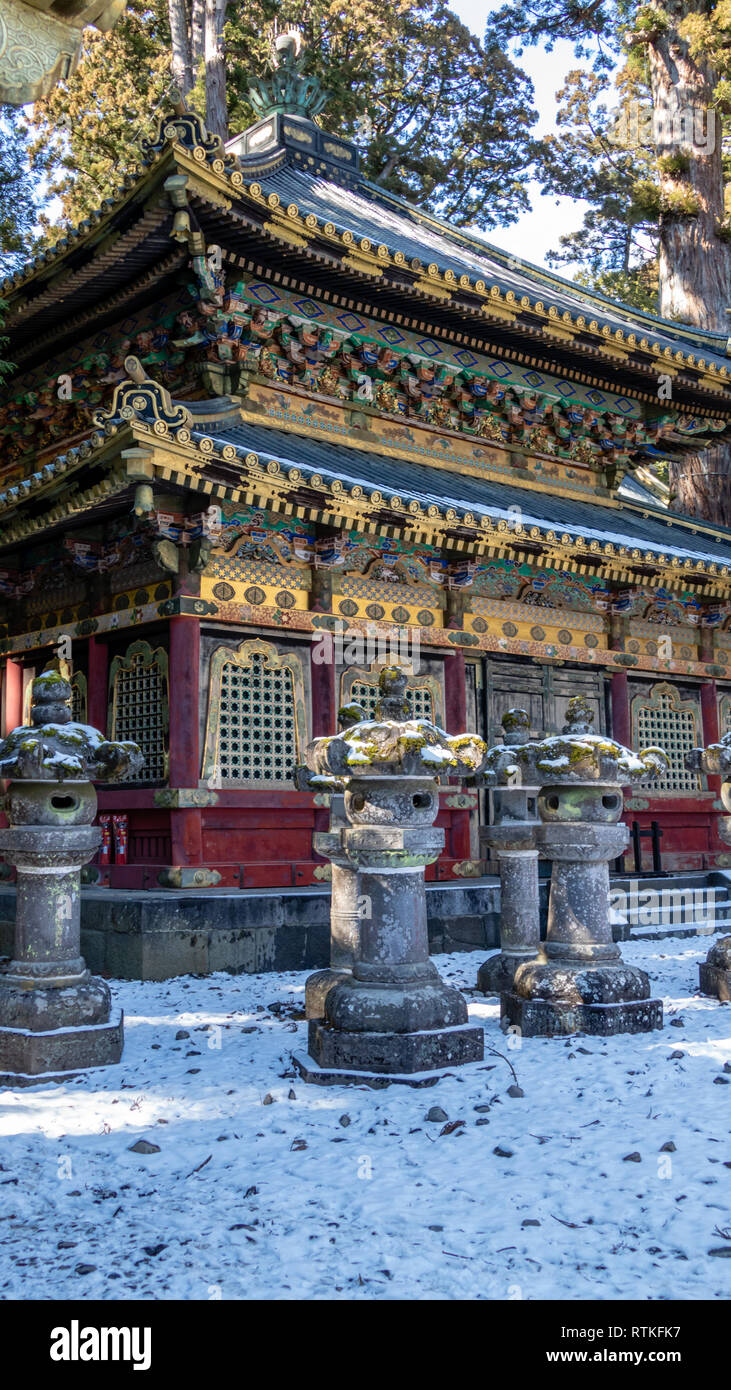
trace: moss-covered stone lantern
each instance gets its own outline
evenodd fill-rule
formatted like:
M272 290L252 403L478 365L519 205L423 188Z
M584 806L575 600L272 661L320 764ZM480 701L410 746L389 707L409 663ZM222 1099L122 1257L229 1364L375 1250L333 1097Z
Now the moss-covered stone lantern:
M358 873L362 911L352 972L335 983L326 996L323 1019L309 1021L309 1058L297 1058L298 1067L309 1081L362 1079L364 1073L408 1077L483 1058L483 1029L469 1025L466 1001L457 989L445 984L429 958L424 875L425 866L436 861L444 842L444 832L433 825L438 809L438 775L472 775L479 770L486 750L483 741L473 735L450 736L429 721L411 718L405 695L406 675L399 668L385 667L379 675L380 701L376 719L362 721L340 734L315 740L306 750L306 765L315 776L333 777L342 782L347 826L342 832L342 847L349 863Z
M92 857L101 840L101 831L93 825L97 802L93 781L114 781L140 769L143 757L135 744L109 742L93 728L71 721L71 685L57 670L47 669L33 682L31 726L15 728L0 744L0 777L11 779L4 804L10 825L0 831L0 855L17 870L17 899L13 958L0 968L0 1079L14 1085L120 1060L123 1041L123 1021L119 1011L112 1017L109 985L90 974L80 951L80 868Z
M644 971L626 964L613 940L609 917L609 862L622 854L628 840L628 828L619 822L623 806L622 786L647 780L666 770L669 762L663 750L651 748L637 756L614 740L592 733L592 709L581 695L569 700L564 733L521 745L511 750L526 785L539 786L537 843L541 854L552 862L547 938L535 959L517 969L512 989L501 995L503 1025L518 1027L523 1035L582 1033L608 1034L647 1031L662 1026L662 1002L650 998L650 981Z

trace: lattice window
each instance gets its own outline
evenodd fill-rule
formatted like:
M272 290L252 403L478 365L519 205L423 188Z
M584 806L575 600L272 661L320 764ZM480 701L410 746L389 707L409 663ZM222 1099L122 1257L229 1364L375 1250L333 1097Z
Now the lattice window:
M115 657L110 668L111 709L110 714L110 737L115 740L131 740L139 745L143 755L143 765L141 771L125 780L132 781L165 781L167 774L167 739L169 719L168 690L168 663L166 654L160 647L154 650L143 640L132 644L123 657ZM182 717L194 717L194 712L182 712Z
M211 662L210 690L203 777L210 782L244 782L256 785L290 785L293 769L301 759L306 737L303 672L300 657L293 652L280 656L272 645L258 640L246 641L236 650L221 647L214 652Z
M648 780L644 785L657 790L696 791L699 787L699 776L685 768L685 754L700 744L698 710L695 701L682 699L676 689L667 682L652 687L649 697L635 694L632 701L633 736L637 750L652 746L663 748L671 761L667 777Z
M433 722L434 717L432 692L428 689L407 685L406 696L411 705L413 718L426 719ZM376 718L376 708L379 696L378 686L361 681L357 681L352 684L349 698L363 707L370 719Z
M88 723L87 704L87 683L86 676L78 670L71 675L71 703L72 717L74 721L84 724Z
M341 679L341 704L356 702L364 708L368 718L375 718L378 699L378 677L381 663L376 663L369 669L351 668L343 672ZM441 687L439 681L433 676L412 676L407 685L406 696L411 705L414 718L426 719L439 725L443 721Z

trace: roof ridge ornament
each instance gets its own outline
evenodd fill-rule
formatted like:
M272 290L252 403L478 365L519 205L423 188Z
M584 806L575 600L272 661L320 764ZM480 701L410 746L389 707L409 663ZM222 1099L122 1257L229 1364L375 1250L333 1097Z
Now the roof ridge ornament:
M206 162L212 164L219 159L227 170L234 168L236 161L232 155L226 153L224 143L218 134L209 134L202 116L190 110L175 88L171 93L174 114L164 113L158 120L157 134L152 138L143 138L141 142L142 151L147 160L151 160L161 153L167 142L175 142L183 146L200 163Z
M248 92L259 119L275 113L299 116L313 121L326 104L329 94L323 91L317 77L303 73L306 49L301 32L296 29L291 29L282 34L274 34L271 70L267 78L250 78Z
M128 378L116 385L111 405L108 410L98 410L94 412L93 421L96 426L110 432L134 420L151 423L155 433L167 433L168 429L176 430L190 425L192 418L190 411L181 403L173 402L169 392L161 385L147 376L139 360L133 356L128 356L123 363Z

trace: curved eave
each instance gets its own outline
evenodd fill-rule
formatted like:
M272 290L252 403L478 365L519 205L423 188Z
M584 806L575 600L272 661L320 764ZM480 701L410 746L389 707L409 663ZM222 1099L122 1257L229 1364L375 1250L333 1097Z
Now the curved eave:
M541 272L538 284L549 286L554 302L535 293L536 268L512 268L485 243L438 222L362 182L353 190L309 176L274 158L259 182L247 183L241 170L212 169L202 148L189 149L170 141L152 163L121 185L119 202L59 243L59 247L0 288L11 305L7 328L12 344L53 327L54 318L72 319L132 276L146 273L169 252L173 210L160 185L171 171L187 173L189 204L198 214L203 232L241 260L268 264L273 272L311 283L314 289L363 300L414 320L422 304L425 321L480 338L489 350L548 355L569 373L592 370L621 375L648 399L661 372L673 378L673 395L684 405L725 415L731 407L729 369L717 351L690 352L678 326L638 315L631 319L626 308L582 293L569 283ZM382 204L398 205L395 223L383 222ZM436 229L430 244L419 245L429 225ZM601 315L586 317L600 304Z

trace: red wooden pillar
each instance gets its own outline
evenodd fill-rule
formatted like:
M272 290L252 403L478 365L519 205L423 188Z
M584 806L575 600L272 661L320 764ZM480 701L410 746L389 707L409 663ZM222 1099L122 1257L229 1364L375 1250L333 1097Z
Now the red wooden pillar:
M169 784L171 789L198 789L200 760L199 745L199 705L200 625L196 618L178 615L170 619L169 670ZM199 807L177 807L170 810L172 862L174 868L201 867L203 863L202 828L202 813Z
M709 680L702 683L701 688L701 709L704 746L719 741L720 732L719 725L717 686L715 680Z
M107 644L91 636L88 643L87 706L87 719L89 724L106 736L110 731L108 727L108 680L109 658Z
M4 686L4 734L6 735L16 728L22 725L23 697L23 669L20 664L9 658L5 661Z
M611 721L612 725L611 732L613 738L619 743L627 747L631 747L632 733L627 671L612 673L610 695ZM623 819L627 825L631 824L632 812L624 812Z
M312 642L310 649L311 698L312 714L312 737L316 737L334 734L337 730L337 712L338 706L335 675L334 642L324 641ZM320 659L329 656L329 660Z
M611 697L612 737L621 744L630 748L632 735L627 673L623 671L612 674L611 682Z
M718 699L716 681L711 679L702 683L700 689L702 728L704 746L718 742L720 735L720 730L718 710ZM714 793L715 797L719 797L722 779L717 775L709 775L707 779L708 789Z
M444 671L445 691L445 723L447 733L456 734L466 732L466 683L465 660L463 651L457 650L446 659ZM470 814L469 810L451 810L450 841L452 857L457 860L471 859Z
M312 738L334 734L337 730L337 711L339 706L336 687L336 676L334 654L334 641L313 641L310 646L310 660L312 731ZM313 832L326 831L329 826L329 811L325 808L314 808ZM315 659L329 656L329 660Z

